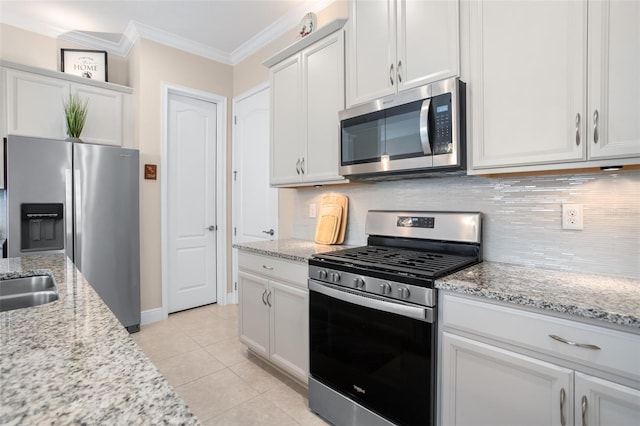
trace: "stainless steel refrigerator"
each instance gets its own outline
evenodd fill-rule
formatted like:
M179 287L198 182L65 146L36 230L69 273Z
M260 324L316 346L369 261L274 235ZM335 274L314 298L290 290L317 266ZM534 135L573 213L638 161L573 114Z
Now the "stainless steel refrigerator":
M140 322L139 221L139 151L115 147L9 135L6 145L7 245L8 257L50 253L65 253L72 261L125 327L131 332L138 331Z

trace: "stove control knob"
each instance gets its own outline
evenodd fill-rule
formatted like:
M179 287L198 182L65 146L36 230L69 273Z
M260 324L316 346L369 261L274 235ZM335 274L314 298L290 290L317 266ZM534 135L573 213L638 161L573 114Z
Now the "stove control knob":
M399 296L404 299L408 299L410 295L410 290L406 287L400 287L398 290Z
M317 271L318 279L323 280L325 280L326 279L328 274L326 270L321 269Z
M385 295L390 294L392 290L390 285L387 283L383 283L381 284L380 285L380 290L383 295Z
M362 278L358 277L353 279L354 284L355 288L360 289L364 289L365 285L365 281Z
M339 283L341 278L340 273L338 272L333 272L329 274L329 276L330 280L334 283Z

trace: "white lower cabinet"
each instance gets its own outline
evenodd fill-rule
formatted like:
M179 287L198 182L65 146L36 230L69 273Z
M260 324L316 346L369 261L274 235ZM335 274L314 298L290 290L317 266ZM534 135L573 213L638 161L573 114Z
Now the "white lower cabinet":
M572 379L572 371L552 364L497 347L448 333L443 333L442 384L442 425L485 425L489 426L502 425L562 425L571 423L562 423L561 416L567 417L571 415L569 403L570 386ZM561 411L561 396L564 391L565 405Z
M575 425L602 426L609 425L624 426L637 426L640 422L640 391L605 380L582 373L575 372Z
M640 418L640 384L637 361L640 351L640 335L590 325L447 294L441 297L440 406L440 424L445 425L617 425L637 425ZM568 344L555 339L551 335L567 340Z
M302 382L307 384L309 367L308 357L308 290L306 284L307 268L303 265L259 255L246 254L241 252L238 257L239 314L240 340L256 353Z

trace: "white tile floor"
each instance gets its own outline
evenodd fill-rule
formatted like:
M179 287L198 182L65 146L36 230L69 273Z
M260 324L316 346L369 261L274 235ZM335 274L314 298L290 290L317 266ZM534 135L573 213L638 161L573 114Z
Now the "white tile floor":
M204 425L326 425L324 421L309 411L307 404L307 392L304 388L248 352L246 346L238 341L238 305L219 306L215 304L173 314L166 320L141 327L141 332L131 335Z

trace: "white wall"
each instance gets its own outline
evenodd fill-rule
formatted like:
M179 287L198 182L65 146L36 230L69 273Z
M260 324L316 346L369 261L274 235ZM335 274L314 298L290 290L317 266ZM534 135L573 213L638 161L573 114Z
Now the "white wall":
M299 189L294 192L294 237L310 240L314 237L316 219L308 218L308 203L319 203L322 194L334 192L349 196L349 208L346 244L365 244L364 224L366 212L371 209L448 210L477 211L484 213L483 232L484 256L486 260L587 272L640 277L640 171L614 173L608 172L585 174L490 178L465 176L417 179L378 183ZM584 205L584 231L561 230L561 203L580 203Z

